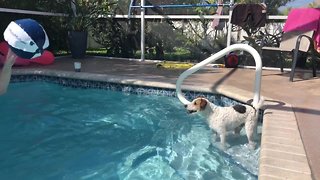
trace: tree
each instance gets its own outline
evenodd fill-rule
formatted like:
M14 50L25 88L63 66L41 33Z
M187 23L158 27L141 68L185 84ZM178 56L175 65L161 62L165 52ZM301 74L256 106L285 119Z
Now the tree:
M137 27L137 22L132 20L133 19L127 20L120 20L113 18L114 15L122 11L119 7L118 0L101 0L99 1L92 1L89 8L91 13L90 12L90 16L91 28L92 36L97 42L105 47L107 51L107 55L111 56L132 57L135 49L133 41L136 35L138 31L133 28Z

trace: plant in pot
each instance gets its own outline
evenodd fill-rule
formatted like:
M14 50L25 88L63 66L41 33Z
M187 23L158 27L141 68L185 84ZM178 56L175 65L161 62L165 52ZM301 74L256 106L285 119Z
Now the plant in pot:
M69 20L67 26L69 27L68 38L70 51L73 58L82 58L85 56L87 47L87 41L89 22L89 18L88 1L84 0L70 0L70 7L69 11L70 11L68 19Z

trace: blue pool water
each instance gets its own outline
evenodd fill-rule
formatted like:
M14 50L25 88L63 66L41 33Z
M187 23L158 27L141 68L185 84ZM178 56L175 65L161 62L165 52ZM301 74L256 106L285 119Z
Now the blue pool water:
M92 89L76 89L42 82L11 83L8 93L0 97L0 113L1 117L0 136L0 179L42 179L150 179L154 180L171 179L177 180L184 179L257 179L259 149L251 150L245 145L246 139L243 134L239 137L228 137L228 143L233 145L225 151L219 150L217 142L212 142L212 134L202 117L187 114L181 103L175 97L132 95L121 92Z

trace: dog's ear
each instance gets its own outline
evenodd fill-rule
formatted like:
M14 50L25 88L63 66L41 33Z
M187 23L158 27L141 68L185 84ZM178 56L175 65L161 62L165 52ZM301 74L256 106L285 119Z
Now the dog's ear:
M201 100L200 105L200 109L203 110L204 110L207 104L207 100L203 98L199 99Z

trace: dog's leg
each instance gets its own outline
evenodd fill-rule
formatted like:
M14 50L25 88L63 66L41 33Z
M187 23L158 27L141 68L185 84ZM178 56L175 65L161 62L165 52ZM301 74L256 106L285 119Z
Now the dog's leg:
M254 130L253 137L256 141L258 138L258 126L257 128L258 124L258 116L254 117L253 121L254 119Z
M245 127L246 133L248 140L250 146L254 149L256 144L254 141L254 137L255 125L256 123L252 121L248 121L247 123L246 121Z
M226 140L226 131L225 130L221 130L221 132L219 132L220 136L220 138L221 148L224 149L226 148L225 144Z
M218 139L218 135L215 131L211 131L213 132L212 135L212 143L216 142Z

